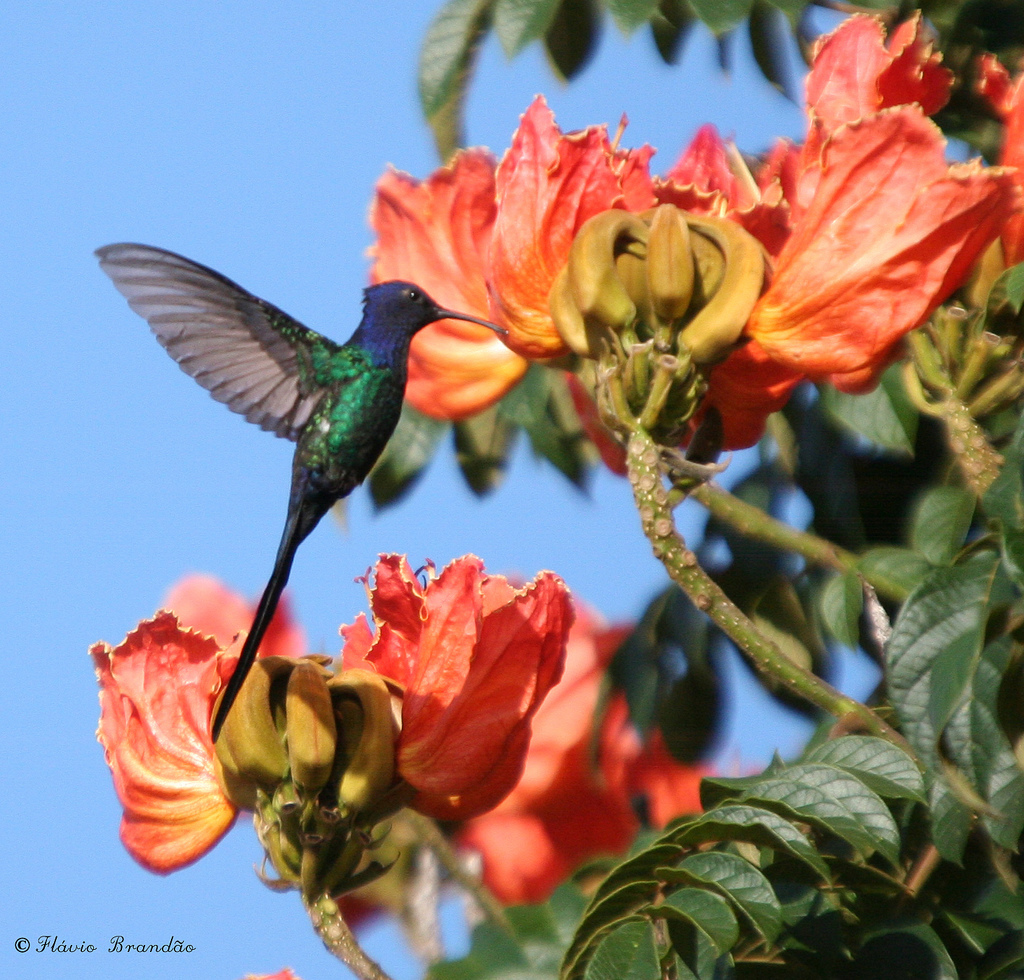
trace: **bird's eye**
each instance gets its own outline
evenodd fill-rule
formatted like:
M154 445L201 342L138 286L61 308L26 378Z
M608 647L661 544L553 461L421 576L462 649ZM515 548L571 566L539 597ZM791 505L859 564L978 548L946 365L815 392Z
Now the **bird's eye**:
M422 297L421 293L415 289L409 289L407 293L408 299L413 302L419 302Z

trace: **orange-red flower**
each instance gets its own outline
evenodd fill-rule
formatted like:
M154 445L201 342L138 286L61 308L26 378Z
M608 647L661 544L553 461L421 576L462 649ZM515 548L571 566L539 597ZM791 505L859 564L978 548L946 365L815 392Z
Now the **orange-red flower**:
M215 639L182 628L173 614L162 610L152 619L143 622L115 648L100 642L91 648L100 687L101 716L97 736L103 747L124 812L119 835L129 853L148 870L165 874L193 862L213 847L233 823L236 809L223 795L215 777L209 721L215 699L232 671L239 649L222 650Z
M963 280L979 254L998 233L1017 196L1009 173L989 170L976 163L947 167L944 158L945 139L916 106L899 106L839 126L826 140L812 172L814 191L794 223L793 232L779 256L771 286L758 303L746 329L774 362L849 391L867 391L894 357L894 344L923 321Z
M484 268L495 218L495 160L488 151L478 148L458 153L451 162L423 182L391 169L378 181L369 219L379 239L371 251L375 259L371 272L371 282L400 279L416 282L442 306L486 318L490 314ZM456 421L469 417L499 400L522 376L529 362L505 346L493 332L467 321L445 320L429 325L412 339L406 397L412 406L431 417Z
M115 648L101 642L91 648L100 687L101 716L97 736L103 747L124 812L120 834L127 851L147 869L165 874L193 862L211 849L232 824L237 809L222 794L214 774L214 754L210 728L213 705L232 670L241 647L235 638L250 625L253 609L243 598L210 576L190 575L170 589L164 605L169 609L142 623ZM286 602L282 602L260 648L260 655L300 656L306 647L302 632L291 620Z
M815 42L812 58L813 65L806 82L806 102L813 121L829 132L843 124L853 123L885 108L916 103L925 115L932 115L947 103L954 78L953 73L941 65L941 55L935 52L919 12L892 31L887 44L883 22L876 16L862 14L849 17L834 31Z
M391 262L392 240L422 240L441 255L472 256L440 265L473 292L459 297L480 313L485 286L491 315L509 329L508 345L526 358L546 358L566 353L548 311L547 295L580 226L591 216L614 207L639 211L659 202L733 219L756 237L776 261L773 277L743 333L759 345L742 347L711 373L708 401L722 412L728 449L747 445L759 438L766 417L783 403L802 376L854 392L868 390L898 353L903 335L921 324L962 282L977 257L1020 206L1012 174L974 164L946 166L942 136L927 118L948 100L953 75L942 66L919 15L896 28L888 38L878 17L853 16L817 43L807 83L808 135L801 149L780 142L753 175L711 127L704 127L664 178L649 177L650 147L632 151L611 146L603 126L563 135L541 97L530 106L495 174L484 150L460 157L424 185L403 184L403 202L419 193L424 201L393 210L393 226L377 247L378 271L386 261L389 275L413 277L436 266L409 255ZM455 345L438 344L430 400L446 418L477 411L515 382L511 369L479 396L448 405L438 392L463 385ZM1009 123L1005 163L1024 162L1024 100L1005 78L993 80ZM479 219L477 237L452 231L448 203L458 198L452 185L465 181ZM1003 231L1013 260L1024 241L1024 217L1018 217ZM402 182L390 176L381 185L384 197ZM372 213L379 224L386 203L380 197ZM436 219L427 204L442 200Z
M508 345L530 359L563 355L569 350L555 328L548 309L548 292L567 258L575 234L587 219L605 210L625 204L620 175L631 158L614 155L604 126L593 126L583 131L562 134L543 98L538 96L525 113L496 174L497 213L489 255L489 283L492 308L500 323L509 330ZM627 168L635 179L634 167Z
M431 567L425 586L417 579L404 556L383 555L374 567L373 584L368 586L376 633L372 632L363 614L350 626L343 627L345 668L370 668L404 687L401 730L397 744L397 773L417 791L412 806L429 815L447 819L467 818L495 806L518 781L529 742L532 718L563 670L567 635L573 619L572 599L560 577L543 571L529 585L516 590L504 577L486 575L481 561L473 555L457 559L435 576Z
M1018 187L1024 190L1024 73L1020 74L1015 81L1011 81L1009 74L993 55L985 55L981 60L979 89L990 101L1005 123L1004 139L999 162L1005 166L1015 168L1014 179ZM1002 232L1002 241L1006 266L1011 266L1024 261L1024 213L1017 213L1009 218Z
M459 845L482 854L484 882L506 904L543 901L581 862L598 855L618 855L628 847L640 826L631 802L642 795L655 827L682 813L699 809L700 770L673 762L656 737L645 747L629 722L623 695L613 697L595 743L593 728L605 669L629 627L606 627L594 613L581 607L569 637L565 673L537 713L522 777L507 798L493 811L469 821L458 834Z

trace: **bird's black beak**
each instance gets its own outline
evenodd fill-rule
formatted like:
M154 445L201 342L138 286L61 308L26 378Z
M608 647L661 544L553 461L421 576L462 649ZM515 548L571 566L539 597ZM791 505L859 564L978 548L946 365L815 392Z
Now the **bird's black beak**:
M488 328L500 336L507 336L509 331L489 321L466 314L440 308L436 308L437 315L436 319L456 319L475 323Z

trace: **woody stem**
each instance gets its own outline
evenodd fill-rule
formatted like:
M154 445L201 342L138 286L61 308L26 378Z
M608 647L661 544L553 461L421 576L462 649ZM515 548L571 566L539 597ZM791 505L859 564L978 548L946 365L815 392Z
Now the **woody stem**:
M675 524L660 470L658 448L651 436L641 428L635 428L626 447L628 474L644 531L650 542L655 555L664 565L671 579L683 590L699 609L706 613L750 658L762 673L837 718L851 714L857 717L869 732L894 741L902 741L898 735L867 706L845 695L784 655L728 597L700 566L694 553L688 549Z
M364 951L344 920L337 903L325 893L305 903L307 911L317 933L328 950L345 964L361 980L391 980L390 976Z

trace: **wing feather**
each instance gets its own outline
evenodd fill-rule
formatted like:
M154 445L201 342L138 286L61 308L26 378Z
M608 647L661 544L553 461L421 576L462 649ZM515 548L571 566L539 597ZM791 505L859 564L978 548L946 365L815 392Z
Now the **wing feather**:
M174 253L147 246L129 243L110 245L96 251L102 267L134 311L146 319L156 337L181 368L229 408L268 431L295 441L325 391L308 375L297 350L301 343L336 345L214 271Z

